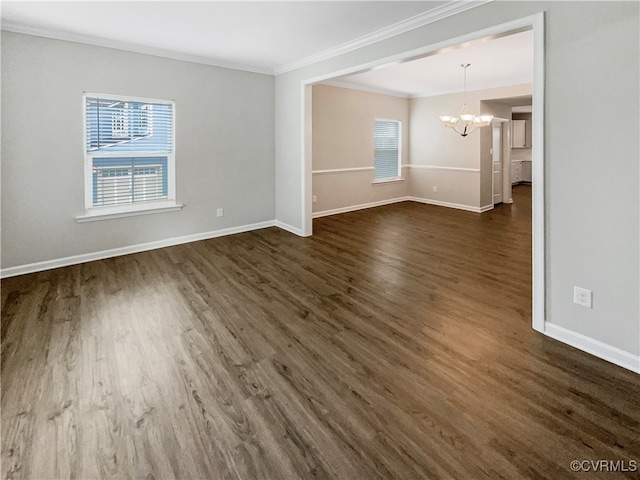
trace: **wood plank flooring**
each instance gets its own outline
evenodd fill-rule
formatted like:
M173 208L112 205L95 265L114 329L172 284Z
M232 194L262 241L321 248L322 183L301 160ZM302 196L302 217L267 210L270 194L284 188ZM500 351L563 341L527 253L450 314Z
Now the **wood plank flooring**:
M530 190L522 185L513 190L517 201L481 215L409 202L315 220L313 237L303 238L272 228L2 280L2 477L30 479L377 479L490 479L639 478L637 472L572 473L571 460L640 461L640 376L537 334L531 329Z

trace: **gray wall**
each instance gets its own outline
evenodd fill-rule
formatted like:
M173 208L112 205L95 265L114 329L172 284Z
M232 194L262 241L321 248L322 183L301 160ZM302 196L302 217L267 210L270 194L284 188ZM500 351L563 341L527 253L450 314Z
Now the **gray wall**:
M2 32L2 264L4 268L205 232L271 220L275 218L274 107L274 77L167 59L117 50L6 32ZM107 220L81 224L76 223L75 217L84 213L82 96L84 91L176 100L176 154L177 202L186 205L181 211ZM217 219L215 210L224 207L224 216Z
M639 5L635 2L493 2L358 50L276 77L276 219L302 229L302 81L412 50L540 12L546 12L545 53L545 136L546 292L545 307L547 321L636 355L640 353L639 210L639 81ZM594 291L594 309L586 309L571 302L574 284ZM602 120L621 117L625 121L608 123Z

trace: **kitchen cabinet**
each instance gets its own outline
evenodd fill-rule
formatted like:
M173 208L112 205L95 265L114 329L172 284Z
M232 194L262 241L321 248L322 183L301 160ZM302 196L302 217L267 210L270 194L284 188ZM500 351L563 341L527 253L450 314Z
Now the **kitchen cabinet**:
M511 183L514 184L524 182L532 182L532 166L531 161L523 160L515 160L511 162Z
M511 164L511 183L514 184L518 183L522 181L522 161L512 161Z
M526 120L512 120L512 148L526 148Z

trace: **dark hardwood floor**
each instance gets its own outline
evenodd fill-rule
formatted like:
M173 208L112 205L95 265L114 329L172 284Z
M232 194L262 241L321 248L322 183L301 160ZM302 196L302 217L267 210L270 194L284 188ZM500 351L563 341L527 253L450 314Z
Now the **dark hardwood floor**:
M531 329L530 188L516 187L516 202L481 215L409 202L315 220L315 236L306 239L272 228L2 280L2 478L148 479L405 479L638 478L638 472L571 472L571 460L640 462L640 376L538 334Z

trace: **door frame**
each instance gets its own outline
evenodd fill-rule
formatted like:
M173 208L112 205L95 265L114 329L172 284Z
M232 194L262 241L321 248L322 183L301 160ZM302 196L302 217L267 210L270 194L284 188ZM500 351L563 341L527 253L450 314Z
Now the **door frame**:
M505 130L504 126L509 124L510 120L505 118L498 117L494 117L491 125L492 129L499 128L500 132L500 144L498 148L500 149L500 156L501 170L502 174L500 180L502 184L502 202L499 203L512 203L511 195L509 195L508 201L505 201L505 187L508 178L510 180L509 160L508 155L507 148L509 138L505 134ZM493 197L495 194L495 177L493 174L493 157L496 146L493 141L493 131L492 134L492 200L494 207Z
M534 61L532 108L533 112L532 125L532 322L533 330L545 332L545 307L546 303L545 282L546 259L545 238L544 163L544 120L545 90L544 11L536 14L493 26L443 41L366 63L345 68L336 71L302 80L300 92L302 109L301 114L301 201L302 205L301 214L302 236L311 236L313 227L312 204L312 116L311 112L312 98L312 85L343 75L352 74L437 54L466 43L488 38L498 38L523 31L532 30L534 34Z

